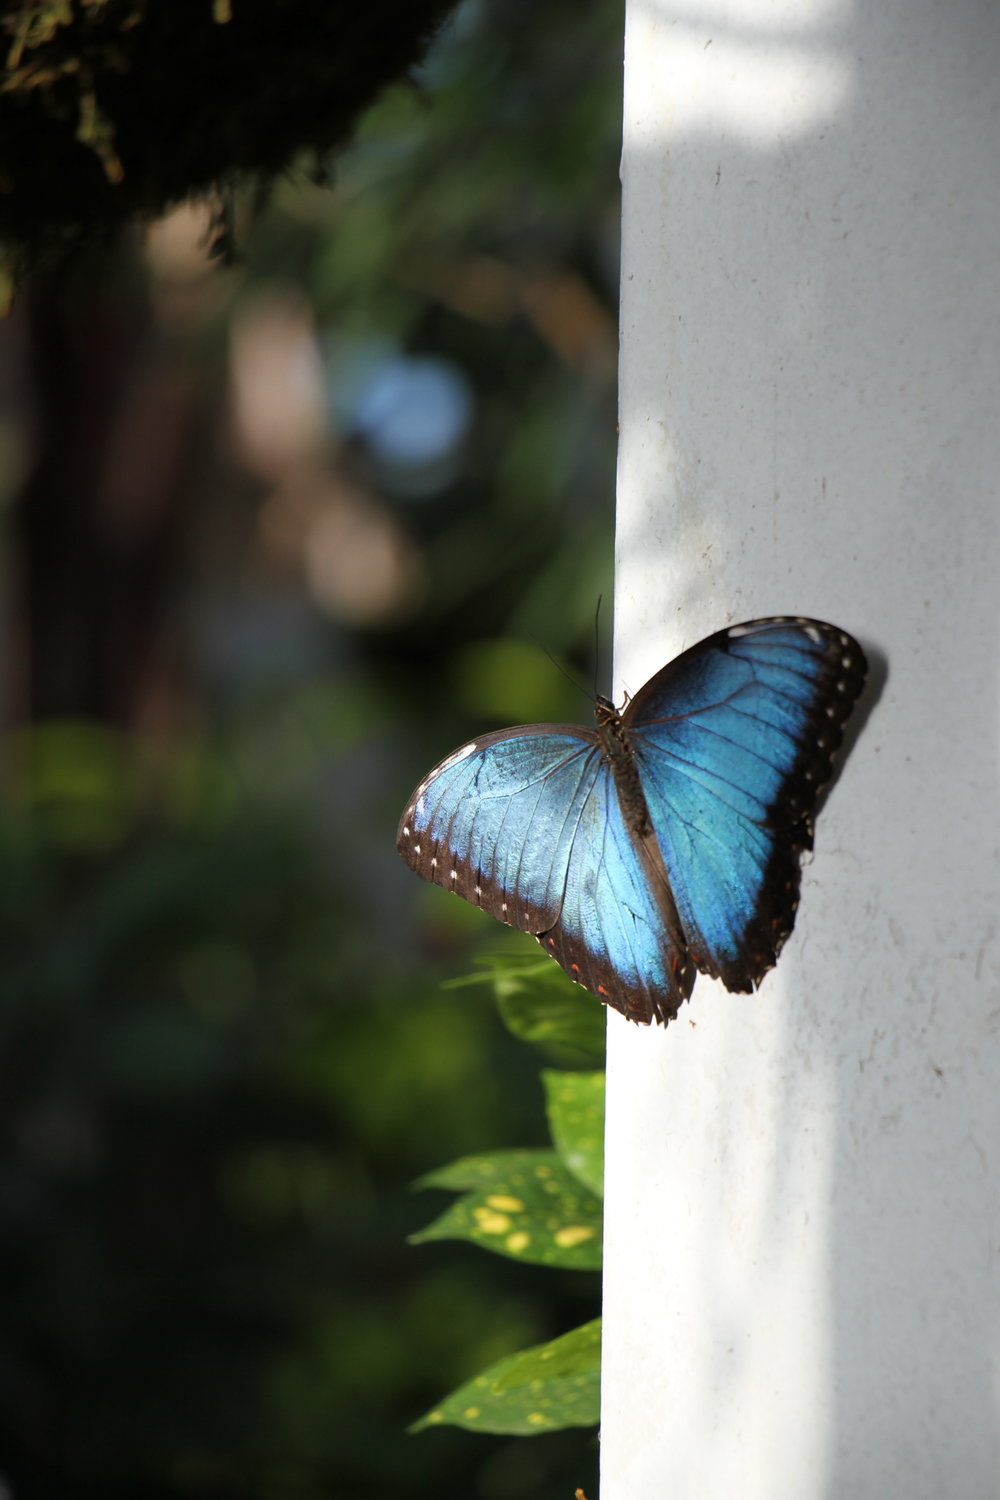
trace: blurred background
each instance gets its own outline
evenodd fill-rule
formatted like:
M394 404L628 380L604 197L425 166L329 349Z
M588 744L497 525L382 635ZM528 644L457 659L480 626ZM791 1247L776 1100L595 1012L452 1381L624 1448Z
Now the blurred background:
M597 597L611 626L622 0L472 0L458 10L416 74L381 97L326 184L292 176L236 229L241 256L227 269L208 256L214 205L189 205L62 270L34 274L0 329L0 501L4 509L0 913L0 1490L15 1500L440 1497L533 1500L596 1491L596 1438L586 1429L512 1440L445 1428L408 1437L405 1426L493 1359L565 1331L597 1314L598 1277L541 1270L454 1244L405 1244L442 1206L441 1194L412 1195L414 1177L473 1151L547 1143L536 1053L504 1032L485 988L442 992L441 979L470 971L476 953L535 947L410 876L394 852L395 822L415 782L471 733L533 718L587 720L592 708L555 665L592 689Z

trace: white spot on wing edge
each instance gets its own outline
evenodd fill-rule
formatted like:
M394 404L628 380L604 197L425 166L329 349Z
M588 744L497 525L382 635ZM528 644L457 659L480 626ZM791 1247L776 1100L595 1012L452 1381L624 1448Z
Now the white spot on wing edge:
M749 622L729 627L726 633L732 640L759 633L782 624L797 624L814 644L822 644L823 634L814 624L802 617L779 616L756 622Z
M460 763L474 753L477 748L477 742L473 741L460 748L447 757L437 768L435 775L438 775Z

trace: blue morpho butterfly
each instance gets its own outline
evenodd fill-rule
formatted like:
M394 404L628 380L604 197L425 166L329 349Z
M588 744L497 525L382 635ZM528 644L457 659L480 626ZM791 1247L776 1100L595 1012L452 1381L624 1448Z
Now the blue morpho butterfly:
M670 1021L693 988L696 971L721 979L730 991L751 991L773 965L793 925L798 900L801 854L812 847L814 811L866 671L865 655L851 636L835 626L804 618L778 617L737 624L710 636L661 669L620 712L604 696L596 699L596 730L574 725L536 724L485 734L447 756L417 787L399 822L397 849L416 874L453 891L507 924L533 934L574 980L636 1022Z

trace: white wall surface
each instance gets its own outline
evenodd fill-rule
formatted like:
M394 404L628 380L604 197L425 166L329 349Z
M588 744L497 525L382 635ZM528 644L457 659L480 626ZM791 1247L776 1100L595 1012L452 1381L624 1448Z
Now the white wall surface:
M819 821L795 933L757 996L731 996L707 979L667 1031L645 1031L610 1016L602 1500L977 1500L1000 1495L1000 884L998 803L1000 543L1000 7L989 0L627 0L617 686L633 690L674 653L728 622L779 612L826 617L859 636L885 685Z

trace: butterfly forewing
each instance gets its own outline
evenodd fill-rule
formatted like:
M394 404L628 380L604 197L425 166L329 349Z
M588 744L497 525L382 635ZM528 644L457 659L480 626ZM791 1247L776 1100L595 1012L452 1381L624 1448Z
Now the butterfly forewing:
M625 716L625 728L634 750L649 811L691 955L698 967L735 990L752 990L774 962L793 925L799 890L801 853L812 846L812 817L842 737L844 723L864 683L865 661L859 646L843 631L818 621L778 619L754 622L719 632L669 664L640 691Z
M582 809L601 763L596 734L580 726L531 725L483 736L446 758L421 782L402 815L396 845L404 860L423 878L448 888L507 924L535 934L551 926L560 914L568 862Z

